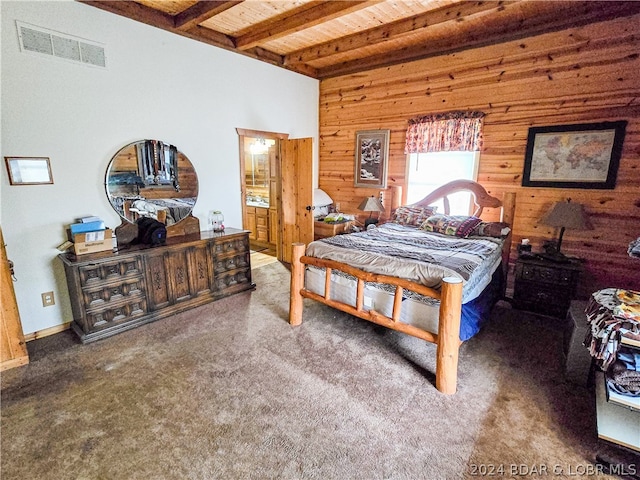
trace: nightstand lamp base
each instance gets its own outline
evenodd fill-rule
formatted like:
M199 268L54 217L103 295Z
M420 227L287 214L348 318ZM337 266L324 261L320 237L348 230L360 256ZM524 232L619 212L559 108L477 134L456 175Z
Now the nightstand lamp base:
M364 227L366 230L369 225L377 225L378 223L379 222L377 218L374 218L370 217L366 219L365 218Z

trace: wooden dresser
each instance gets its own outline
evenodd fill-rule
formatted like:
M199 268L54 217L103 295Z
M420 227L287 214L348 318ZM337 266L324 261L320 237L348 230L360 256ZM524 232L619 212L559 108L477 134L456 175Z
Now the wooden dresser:
M64 265L69 290L73 316L72 327L83 343L91 342L182 311L243 291L255 288L251 275L249 240L247 231L228 228L223 232L203 232L182 236L167 238L166 245L154 247L138 245L120 247L117 252L106 252L77 256L69 253L58 255Z

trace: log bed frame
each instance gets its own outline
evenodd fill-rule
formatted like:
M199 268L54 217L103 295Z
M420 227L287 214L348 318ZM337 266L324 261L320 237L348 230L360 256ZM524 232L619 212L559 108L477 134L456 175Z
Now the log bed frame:
M366 272L340 262L305 256L305 243L294 243L292 256L289 323L294 326L302 324L303 298L309 298L360 318L421 339L436 344L436 389L445 394L454 394L456 390L459 348L462 343L459 337L461 317L463 284L460 279L452 277L443 278L441 292L406 279ZM500 221L513 225L515 206L515 192L506 192L502 201L488 194L480 184L467 180L457 180L444 185L411 206L428 206L439 200L443 199L445 214L449 214L449 201L447 196L459 191L467 191L472 192L476 208L473 215L480 217L484 208L501 208ZM400 321L400 314L404 288L440 301L438 328L437 334L416 327ZM364 282L384 283L395 286L395 292L391 318L372 310L364 310ZM348 304L331 299L331 273L334 268L355 277L357 282L355 307ZM325 269L325 288L323 296L306 289L304 283L306 265L316 266ZM506 277L511 246L511 232L506 239L502 248L502 266Z

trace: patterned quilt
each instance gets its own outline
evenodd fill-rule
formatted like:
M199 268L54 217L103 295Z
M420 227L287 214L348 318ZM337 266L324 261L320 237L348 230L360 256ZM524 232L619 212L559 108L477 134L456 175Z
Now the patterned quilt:
M463 280L463 304L476 298L489 283L493 273L500 264L502 240L490 237L476 237L462 238L427 232L418 228L392 223L388 223L372 230L346 235L339 235L312 242L308 245L306 255L339 261L368 272L404 278L436 289L440 288L444 277L456 277Z

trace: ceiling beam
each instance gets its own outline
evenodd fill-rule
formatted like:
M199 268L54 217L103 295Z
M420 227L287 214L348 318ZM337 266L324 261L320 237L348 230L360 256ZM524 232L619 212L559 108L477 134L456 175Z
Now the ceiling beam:
M179 30L183 31L187 31L197 26L201 23L216 15L225 11L242 2L242 0L232 1L212 1L198 2L182 12L178 13L174 18L174 27Z
M295 10L290 11L282 15L272 18L257 25L251 29L249 33L237 37L236 42L238 49L243 50L251 49L266 40L274 40L290 34L304 30L328 21L378 3L383 0L335 0L333 1L312 1Z
M175 25L173 16L150 8L132 1L110 0L77 0L82 3L150 25L185 37L228 50L281 67L283 67L282 57L262 49L251 52L244 52L237 49L234 40L225 34L197 25L187 30L179 30ZM315 69L305 66L305 68L293 70L306 75L315 76Z
M173 16L132 1L108 0L78 0L79 2L116 14L156 27L167 30L174 30L174 18Z
M175 17L173 16L145 6L133 1L111 0L77 0L83 3L96 7L112 13L184 36L196 40L209 44L237 52L233 39L221 33L202 27L196 26L188 30L180 30L175 27Z
M485 2L479 1L477 2L464 2L451 6L451 5L429 12L411 17L398 20L394 22L312 46L286 55L284 59L285 65L293 65L325 58L338 54L381 43L408 35L427 28L449 21L458 21L476 14L501 8L503 1L493 1Z
M235 47L235 42L232 38L220 32L216 31L200 26L196 26L186 31L176 30L172 30L173 32L189 38L236 52L239 52Z
M521 15L500 18L482 19L482 29L473 21L464 22L466 27L451 37L441 37L422 42L412 47L405 47L317 69L319 75L315 78L321 79L357 73L363 71L426 58L454 53L471 48L493 45L543 34L626 16L631 16L640 13L640 2L627 1L587 2L525 2L519 5L523 10ZM541 11L541 6L547 10ZM505 7L510 8L508 2Z
M272 64L313 78L317 78L317 69L308 65L296 65L295 69L285 66L282 55L280 55L260 47L254 47L256 48L243 52L252 56L252 57Z

